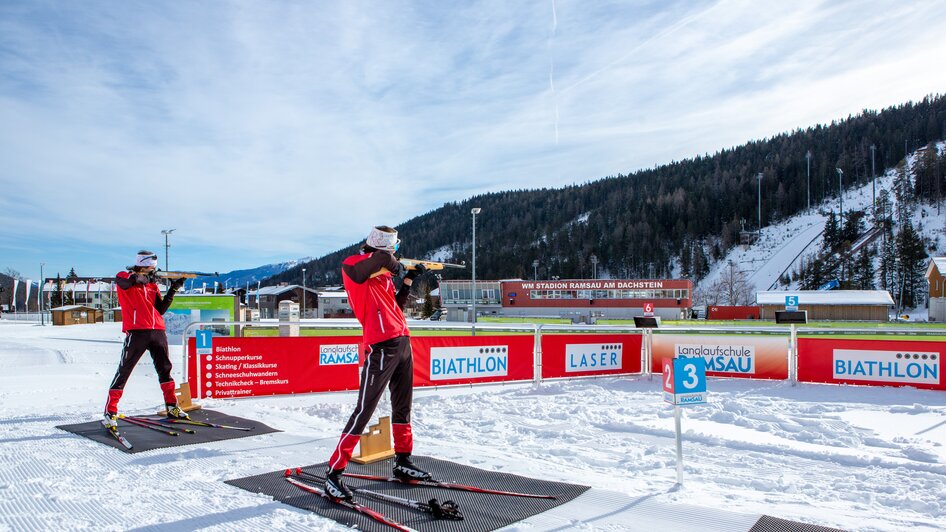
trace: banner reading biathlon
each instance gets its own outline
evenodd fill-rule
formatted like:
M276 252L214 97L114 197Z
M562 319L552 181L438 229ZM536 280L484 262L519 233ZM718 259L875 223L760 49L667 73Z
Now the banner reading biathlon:
M654 332L653 340L652 371L657 374L663 371L663 359L671 358L702 357L706 362L706 372L708 376L766 379L788 379L788 356L789 340L788 336L752 335L710 335L664 334Z
M798 343L798 381L808 382L890 386L913 386L919 388L943 390L946 386L941 374L943 358L946 354L946 342L918 341L896 339L886 340L879 339L861 340L820 338L799 338Z
M530 335L500 335L465 337L448 336L442 337L415 336L411 338L414 363L414 386L427 386L465 384L487 382L533 380L534 336Z
M195 353L196 349L191 351L196 365L191 365L199 396L205 398L223 398L349 390L358 389L360 357L360 337L345 336L341 337L301 337L247 338L213 337L210 353ZM197 347L193 340L190 345Z
M642 334L543 334L541 338L542 360L542 378L554 378L599 375L640 373L642 369L641 351L642 341Z

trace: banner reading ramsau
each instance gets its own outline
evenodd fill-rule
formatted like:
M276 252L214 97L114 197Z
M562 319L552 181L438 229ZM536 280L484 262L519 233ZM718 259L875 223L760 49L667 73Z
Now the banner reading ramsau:
M788 356L789 340L787 336L741 335L702 335L662 334L658 333L653 336L652 372L658 373L662 372L664 358L702 357L706 362L707 376L733 377L762 379L788 379Z

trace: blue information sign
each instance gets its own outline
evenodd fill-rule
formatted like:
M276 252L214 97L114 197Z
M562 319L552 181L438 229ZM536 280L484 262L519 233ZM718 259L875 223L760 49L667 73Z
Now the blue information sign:
M706 403L707 393L706 370L706 362L701 356L691 358L674 358L670 368L670 364L665 364L664 386L665 400L675 405L689 405Z
M785 297L785 307L786 311L798 311L798 295L790 295Z
M212 354L212 331L208 329L206 330L202 329L196 331L195 338L197 354L199 355L208 354Z

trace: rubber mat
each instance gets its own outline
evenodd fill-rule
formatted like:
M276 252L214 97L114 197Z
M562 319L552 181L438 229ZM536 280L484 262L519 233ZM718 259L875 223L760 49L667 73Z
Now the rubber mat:
M845 532L839 529L820 526L763 515L758 521L748 532Z
M545 481L516 475L480 469L452 462L416 455L411 458L420 467L432 473L434 477L442 481L522 493L553 495L556 499L542 499L470 492L433 487L415 486L389 482L347 478L346 483L352 488L361 488L424 502L434 498L441 502L451 500L457 503L465 517L463 521L437 520L425 513L391 503L356 494L357 501L408 527L421 532L434 531L455 532L495 530L564 504L584 493L590 487L571 484ZM285 480L283 470L250 477L226 481L226 483L253 492L266 494L277 500L295 507L308 510L346 525L369 531L391 531L391 528L372 519L294 486ZM345 472L390 476L393 459L383 461L364 465L350 463ZM324 476L328 462L304 467L305 471ZM308 482L321 487L320 482Z
M171 436L133 424L121 419L117 420L120 432L134 446L130 450L121 445L117 440L107 433L99 420L77 424L63 425L55 427L66 431L121 450L128 453L135 453L159 449L220 441L247 437L275 432L281 432L262 423L217 412L212 410L200 409L188 413L192 420L252 429L248 431L198 426L186 424L177 424L171 429L178 432L180 436ZM183 433L184 428L193 430L195 434ZM142 416L154 419L160 419L156 416Z

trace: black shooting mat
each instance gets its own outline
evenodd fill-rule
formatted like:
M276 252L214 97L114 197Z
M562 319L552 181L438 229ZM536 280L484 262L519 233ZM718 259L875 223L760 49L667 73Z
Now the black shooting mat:
M844 532L843 530L794 521L763 515L755 525L751 528L749 532Z
M438 480L500 490L556 496L556 499L541 499L493 494L478 493L433 487L408 485L382 481L366 480L346 477L345 482L350 488L362 488L426 503L432 498L455 501L466 519L462 521L438 520L425 513L356 493L356 501L405 526L421 532L480 532L498 529L569 502L590 488L586 486L539 480L510 474L484 470L447 461L416 455L411 458L418 466L430 472ZM370 518L294 486L285 480L284 470L227 481L226 483L252 492L266 494L281 502L299 508L309 510L343 524L367 531L389 531L391 528ZM370 464L350 463L345 472L390 476L394 458ZM306 466L302 470L322 476L326 473L327 462ZM322 483L310 478L300 479L309 484L322 488Z
M121 419L117 420L119 432L132 444L133 448L128 450L116 439L108 433L99 420L77 424L61 425L56 428L114 447L128 453L134 453L158 449L213 442L255 436L279 431L259 422L229 415L211 410L201 409L187 413L192 420L253 429L248 431L199 426L188 424L165 424L172 430L179 433L179 436L171 436L133 424ZM156 415L147 415L142 417L157 420L162 418ZM195 430L195 434L189 434L182 431L186 429Z

